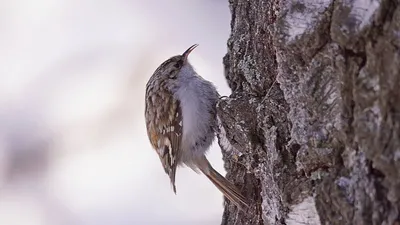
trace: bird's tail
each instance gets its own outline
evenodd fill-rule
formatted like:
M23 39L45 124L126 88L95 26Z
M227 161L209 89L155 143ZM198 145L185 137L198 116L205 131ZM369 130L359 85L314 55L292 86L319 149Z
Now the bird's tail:
M215 170L208 161L204 155L198 162L200 170L206 175L209 179L224 195L227 198L239 208L242 210L248 209L249 205L246 198L242 195L234 185L224 177Z

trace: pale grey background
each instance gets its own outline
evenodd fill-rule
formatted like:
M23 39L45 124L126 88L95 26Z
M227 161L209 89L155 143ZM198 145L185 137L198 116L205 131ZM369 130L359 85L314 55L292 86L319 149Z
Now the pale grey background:
M191 55L190 60L201 75L215 83L222 96L230 93L223 75L222 58L226 52L226 43L229 33L230 15L227 0L149 0L145 1L123 0L40 0L34 1L12 0L0 0L0 7L0 174L0 224L14 225L61 224L103 225L154 224L220 224L222 209L222 196L207 179L186 168L177 172L177 196L173 194L167 177L163 171L158 158L149 145L143 120L145 84L152 73L161 62L170 56L181 53L193 43L201 44ZM215 143L208 156L215 167L224 174L219 146Z

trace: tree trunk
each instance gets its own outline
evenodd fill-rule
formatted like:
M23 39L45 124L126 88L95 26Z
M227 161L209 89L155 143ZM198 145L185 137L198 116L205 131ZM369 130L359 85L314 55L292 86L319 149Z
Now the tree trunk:
M229 0L232 17L231 24L231 35L228 41L228 52L224 59L225 75L232 92L231 96L221 99L218 105L220 130L218 136L223 153L227 175L242 191L252 204L247 213L240 212L226 200L222 225L259 224L399 224L400 190L400 0L324 0L312 1L290 0Z

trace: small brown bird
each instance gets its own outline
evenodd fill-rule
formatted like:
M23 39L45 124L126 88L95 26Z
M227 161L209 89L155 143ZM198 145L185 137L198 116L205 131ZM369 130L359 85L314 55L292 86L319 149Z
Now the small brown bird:
M158 154L166 174L169 175L173 190L176 194L175 177L177 166L185 165L191 168L196 172L200 171L209 178L212 183L232 202L241 209L247 208L248 204L244 196L239 192L235 186L215 170L210 164L205 155L215 138L215 132L217 128L216 107L219 95L213 84L199 76L188 61L188 55L198 46L197 44L190 47L181 55L177 55L170 58L163 62L156 70L149 80L146 87L145 106L145 117L148 136L152 146Z

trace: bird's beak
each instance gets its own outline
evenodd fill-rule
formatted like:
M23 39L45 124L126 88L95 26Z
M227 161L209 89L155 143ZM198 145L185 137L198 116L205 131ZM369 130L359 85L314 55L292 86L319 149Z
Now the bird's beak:
M195 44L191 46L181 55L184 57L185 61L187 61L188 56L198 45L199 44Z

